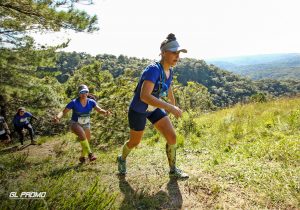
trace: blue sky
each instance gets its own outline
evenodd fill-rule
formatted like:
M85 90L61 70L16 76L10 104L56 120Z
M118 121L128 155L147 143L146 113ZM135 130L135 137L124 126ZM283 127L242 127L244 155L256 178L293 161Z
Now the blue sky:
M80 8L98 16L100 30L94 34L74 33L73 32L52 34L39 36L38 41L43 42L53 43L71 38L70 46L64 51L86 52L93 55L106 53L108 54L133 56L143 58L157 59L159 55L159 45L171 31L175 34L181 46L188 49L188 53L181 56L200 59L246 55L277 53L300 53L300 31L299 27L300 13L300 0L294 0L148 0L94 0L94 5L87 6L81 5Z

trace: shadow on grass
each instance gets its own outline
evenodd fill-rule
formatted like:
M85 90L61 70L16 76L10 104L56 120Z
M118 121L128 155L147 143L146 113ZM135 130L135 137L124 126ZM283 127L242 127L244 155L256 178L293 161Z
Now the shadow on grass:
M52 170L48 175L44 175L46 176L53 177L58 177L63 175L68 172L72 170L77 170L81 168L82 164L79 163L79 164L71 166L64 167L57 169Z
M12 153L18 151L18 146L9 146L11 147L7 147L5 148L0 150L0 155L4 155L10 153Z
M26 145L18 146L16 145L12 146L8 146L3 149L0 150L0 155L2 155L15 152L23 150L32 145L33 144L24 144Z
M181 193L179 188L177 179L173 177L171 177L167 185L167 188L169 196L169 206L166 208L176 209L180 209L182 208L182 204L183 202Z
M119 176L119 186L120 190L124 195L124 199L120 207L121 210L132 209L166 209L164 208L171 209L181 209L182 205L182 196L176 179L172 179L168 182L167 187L168 193L161 190L155 194L153 194L147 189L133 189L124 176Z

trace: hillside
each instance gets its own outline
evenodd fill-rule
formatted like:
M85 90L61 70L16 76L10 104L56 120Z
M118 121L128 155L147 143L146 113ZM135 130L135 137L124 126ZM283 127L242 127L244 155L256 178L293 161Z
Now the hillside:
M0 114L4 116L10 128L13 142L6 145L0 140L0 209L125 209L300 209L299 167L300 127L300 80L295 80L299 75L299 54L271 56L231 60L226 64L237 66L239 70L245 65L254 67L247 74L254 73L260 77L254 70L259 69L261 73L269 68L268 77L292 78L292 80L279 80L267 79L255 81L249 78L220 68L201 59L183 58L174 69L174 78L172 86L177 106L183 110L183 117L179 119L170 118L177 134L178 158L178 166L190 174L190 180L177 180L169 177L165 149L165 142L151 124L147 124L142 143L127 158L128 176L118 176L116 158L124 142L129 138L128 117L128 107L142 71L152 61L123 55L100 54L93 56L83 52L62 52L70 43L71 34L85 32L90 33L107 28L98 23L97 15L91 15L83 8L89 5L94 6L93 1L79 0L16 1L8 0L0 3L1 22L0 31ZM98 160L79 165L79 158L84 142L80 144L69 128L70 114L54 125L54 117L73 99L79 96L78 89L79 84L86 84L100 107L111 112L109 116L100 115L93 111L90 116L92 138L90 144ZM13 125L12 120L17 108L23 106L35 116L32 123L38 145L31 145L25 130L25 145L19 146L17 130ZM115 37L108 37L114 47L125 40L121 33L114 33ZM90 37L79 40L83 43L93 42L99 53L104 53L102 47ZM50 45L38 43L44 33L51 34ZM55 44L55 32L64 36L60 43ZM138 33L134 33L145 42L149 39ZM31 196L36 193L45 195L40 199ZM19 197L24 192L28 199ZM135 21L126 21L126 27ZM84 50L90 50L88 45L84 45Z
M300 54L296 53L292 53L288 54L276 54L258 55L248 56L234 57L214 59L210 59L206 60L209 64L212 64L222 69L228 70L255 80L264 79L275 79L279 80L292 79L300 79Z
M117 155L120 151L120 147L113 144L102 144L92 146L98 158L96 162L83 165L77 165L80 147L73 134L69 134L52 137L41 137L38 141L40 146L28 146L18 151L1 150L0 169L1 176L0 209L68 209L72 208L97 209L215 209L223 208L228 209L300 209L299 179L300 167L299 163L300 153L299 149L300 145L300 98L278 100L265 103L255 103L242 106L238 105L232 108L197 116L187 112L181 120L173 120L177 131L178 139L178 165L190 174L190 180L175 180L168 177L167 162L164 150L165 141L150 128L146 130L145 136L139 147L132 152L128 158L128 173L126 177L120 177L116 175L117 166L115 160ZM47 196L41 200L24 200L8 199L9 192L33 191L47 192Z
M127 110L137 81L142 71L151 61L146 59L133 58L122 55L118 56L103 54L94 57L84 53L71 53L47 51L31 51L31 60L23 60L23 54L15 54L7 49L2 55L10 56L13 62L7 63L5 72L1 75L0 100L1 112L6 118L13 131L11 120L17 108L23 105L40 119L35 123L39 125L38 133L42 135L51 135L55 133L61 133L65 131L65 126L51 126L51 117L55 114L71 99L78 96L76 90L78 85L84 83L88 85L101 107L108 109L114 109L114 118L107 119L99 116L99 125L105 130L95 130L97 137L103 141L113 138L115 142L121 142L128 134L126 133L127 113L123 110ZM193 110L198 112L209 111L231 106L240 102L245 103L256 100L258 96L265 101L277 97L294 96L300 93L300 82L294 81L276 81L272 80L254 81L218 68L201 60L185 58L174 68L174 92L177 104L185 111ZM119 128L111 131L112 126ZM37 62L32 58L38 58Z
M211 99L214 105L220 107L229 106L242 101L249 101L252 96L257 94L262 93L270 97L287 96L294 95L300 92L300 82L286 81L275 81L271 80L265 81L254 81L245 77L221 69L215 66L207 64L204 60L197 59L183 58L174 69L175 76L180 85L186 86L189 81L196 82L206 87L211 97ZM152 61L147 59L140 59L133 57L128 57L123 55L117 56L106 54L99 54L94 57L84 53L79 53L73 52L71 53L62 52L55 54L57 55L56 66L56 71L60 72L61 74L57 76L58 80L63 83L73 76L76 71L95 62L99 62L99 72L104 71L108 71L116 78L126 75L137 79L145 67ZM38 70L38 73L43 74L47 68L42 71Z

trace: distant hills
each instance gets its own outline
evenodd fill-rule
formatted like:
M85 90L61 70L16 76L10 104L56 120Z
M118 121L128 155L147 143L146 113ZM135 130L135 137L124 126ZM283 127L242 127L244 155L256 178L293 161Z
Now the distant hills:
M272 54L258 55L235 57L222 58L212 59L205 60L208 64L212 64L222 69L230 71L255 80L264 79L274 79L279 80L296 79L300 79L300 53L289 53L287 54Z
M188 89L190 92L186 95L194 95L191 90L197 87L199 94L201 88L197 84L189 82L196 82L204 86L210 94L213 104L219 107L229 106L241 102L252 100L251 97L263 93L269 97L290 96L300 93L300 80L259 80L255 81L227 70L223 70L216 66L208 64L203 60L188 58L183 58L174 69L174 75L178 82L178 90L189 85ZM47 75L49 70L53 74L53 70L57 71L55 74L59 82L64 83L73 78L77 71L88 66L97 63L98 66L95 75L104 71L108 71L115 79L125 78L131 80L138 79L146 66L153 61L146 59L141 59L133 57L128 57L124 55L117 56L106 54L100 54L93 56L85 53L67 52L60 52L56 54L56 63L55 68L49 67L38 68L38 72L40 77ZM204 92L198 95L205 95ZM87 71L82 74L87 75ZM237 61L234 65L238 65ZM89 79L88 83L92 82ZM178 91L181 93L184 91ZM240 63L245 63L241 61ZM200 101L205 101L201 99Z

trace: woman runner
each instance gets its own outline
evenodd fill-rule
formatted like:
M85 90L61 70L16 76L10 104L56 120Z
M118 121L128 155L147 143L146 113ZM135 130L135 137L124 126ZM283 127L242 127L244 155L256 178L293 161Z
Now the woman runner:
M34 131L32 126L30 122L31 122L31 119L33 119L37 120L37 118L31 114L32 113L26 111L24 107L19 107L21 108L18 108L17 112L14 117L13 120L14 127L18 134L21 145L23 145L24 140L24 136L23 129L27 129L29 133L31 141L31 144L35 145L36 143L36 141L34 139Z
M173 68L178 61L180 52L186 53L187 49L181 49L176 39L175 35L171 33L167 37L160 45L161 54L161 58L160 62L155 62L147 66L143 72L136 88L135 93L130 105L128 113L128 117L130 129L130 139L124 143L122 150L122 154L117 157L118 166L118 170L121 175L126 175L126 159L128 155L132 150L135 147L140 143L143 135L146 123L147 118L154 126L165 138L167 142L166 145L166 149L170 170L169 175L179 178L188 178L188 175L176 167L176 134L171 122L166 112L166 111L172 114L177 118L182 116L182 111L176 106L171 84L172 84L173 74L172 66ZM166 95L168 102L160 99Z
M75 99L68 103L64 110L54 117L54 120L57 124L63 116L64 117L71 109L72 111L72 117L70 123L70 127L72 132L76 134L81 145L82 149L82 153L79 159L80 163L85 163L87 156L90 161L96 160L96 158L93 154L90 147L89 142L91 137L90 128L90 114L94 107L99 114L109 115L110 111L100 108L95 100L88 97L89 93L89 89L86 85L82 84L78 88L79 97Z

